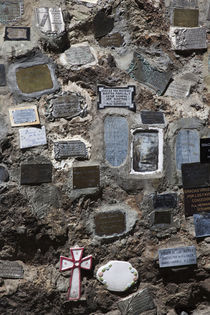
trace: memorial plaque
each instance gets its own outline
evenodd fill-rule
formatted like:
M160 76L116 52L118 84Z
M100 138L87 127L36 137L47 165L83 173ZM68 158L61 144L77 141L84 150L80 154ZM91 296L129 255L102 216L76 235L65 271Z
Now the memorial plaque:
M184 189L184 198L185 212L185 216L191 216L196 213L206 212L210 212L210 187L206 187L204 188L198 188Z
M98 109L103 109L107 107L112 107L127 108L133 111L137 110L136 109L134 101L135 90L135 86L121 87L110 88L108 87L102 86L98 86L98 94L99 96Z
M79 140L73 140L69 141L63 141L55 142L54 145L54 155L57 160L71 157L86 158L87 158L87 149L85 143Z
M138 52L134 52L134 57L128 71L131 77L136 80L155 90L157 94L162 95L164 92L172 77L172 72L170 71L164 72L153 66L140 54Z
M52 116L55 118L72 118L78 116L82 111L82 109L80 105L79 97L76 95L72 94L72 95L59 96L59 97L54 100L53 99L52 110Z
M107 16L107 15L104 11L100 10L96 15L93 20L93 25L94 29L95 37L98 38L102 37L108 34L113 29L114 25L114 18Z
M34 147L47 144L46 133L45 128L43 125L41 128L37 128L33 127L29 128L23 128L19 129L20 141L20 148L22 149L27 148Z
M4 64L0 64L0 86L5 86L6 84L6 79L5 68Z
M141 111L141 119L143 124L165 124L164 113L162 112L146 111Z
M154 223L155 225L164 224L171 224L172 218L171 211L163 210L163 211L161 210L157 210L159 211L155 211L154 219Z
M163 194L156 194L153 199L153 205L155 209L160 208L175 208L177 205L177 194L175 193L167 193Z
M87 45L72 45L69 49L65 51L65 53L66 59L69 64L73 66L80 66L92 63L96 61L96 60L89 46Z
M105 153L105 157L108 162L113 166L120 166L126 159L128 151L128 145L129 131L128 124L126 118L117 116L107 116L104 121L104 135Z
M101 212L95 215L94 221L95 225L95 234L99 236L109 236L115 234L120 234L124 232L125 232L126 228L125 214L121 211L107 211L105 212Z
M0 23L4 23L13 22L17 20L18 19L20 19L23 12L24 5L23 0L4 0L6 1L1 1L0 6Z
M184 80L180 78L177 78L177 79L170 83L170 84L166 91L165 96L169 96L178 99L180 99L188 97L190 94L191 89L192 85L192 81L188 80Z
M100 46L107 47L119 47L123 44L124 40L121 34L119 33L114 33L109 35L108 35L100 39L99 42Z
M204 139L200 139L200 162L203 163L210 163L210 138L202 138Z
M195 9L181 9L175 8L174 11L174 26L185 27L198 27L199 15L199 10Z
M34 185L44 183L51 183L52 181L52 164L50 163L36 164L38 163L31 163L29 164L21 164L21 178L20 183L23 185Z
M90 188L99 187L100 185L100 170L99 166L83 166L81 167L73 167L73 188L76 189Z
M169 248L165 249L161 249L158 251L159 255L159 264L160 268L168 267L183 266L189 265L193 265L197 264L196 249L194 246L186 246L188 247Z
M206 187L210 186L210 164L191 163L187 163L182 165L182 177L183 187L186 188L195 188Z
M149 131L136 131L133 136L133 170L136 172L147 172L156 171L158 168L158 158L159 146L158 131L151 131L147 130Z
M18 262L12 261L0 260L0 278L13 279L19 279L23 278L24 272L23 268Z
M5 29L5 33L4 40L6 40L11 41L9 40L19 41L30 40L30 27L6 27Z
M170 31L170 35L172 43L172 48L175 50L185 51L186 50L198 50L207 49L207 43L206 28L199 27L191 28L180 28L173 27Z
M65 31L65 26L64 22L61 8L49 8L45 7L43 8L37 8L35 9L37 24L37 28L38 26L42 33L56 34L59 34Z
M184 129L180 130L176 138L176 161L177 169L181 171L181 165L185 163L201 162L200 161L200 138L199 134L197 130L191 130Z
M31 125L39 125L40 123L38 112L36 106L28 106L26 107L22 107L10 108L9 110L11 125L13 127Z
M195 233L197 238L200 237L206 237L210 236L210 213L205 213L207 214L194 214L193 217L194 217Z

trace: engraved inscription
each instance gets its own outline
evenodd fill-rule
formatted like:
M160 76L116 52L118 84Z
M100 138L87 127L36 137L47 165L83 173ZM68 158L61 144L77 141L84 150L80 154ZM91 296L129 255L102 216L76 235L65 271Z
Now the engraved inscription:
M107 212L109 211L102 213L100 213L96 214L94 219L95 223L95 232L98 236L102 236L104 235L109 236L115 234L119 234L123 233L126 229L125 215L123 212L119 211L113 211Z
M65 28L65 26L62 13L61 8L50 8L44 7L46 8L37 8L35 9L37 22L37 26L40 28L41 32L48 33L52 33L58 34L64 32Z
M63 141L55 142L54 145L54 153L55 159L61 159L70 157L74 157L87 158L87 150L85 145L86 144L81 141L77 140L73 140L69 141Z
M205 213L207 214L195 214L193 215L194 219L195 231L196 237L205 237L210 236L210 213Z
M0 278L17 279L19 279L23 278L23 274L24 274L23 268L20 264L16 262L0 260Z
M99 99L98 106L99 109L103 109L107 107L126 107L131 110L135 110L135 105L133 101L134 96L135 92L135 86L130 86L123 88L110 88L102 86L98 86Z
M164 113L160 112L146 111L142 111L141 114L141 119L143 124L164 124L164 122L165 124Z
M100 171L99 166L84 166L82 167L73 167L73 188L76 189L90 188L99 187L100 185Z
M182 164L182 175L183 187L186 188L205 187L210 186L210 164L192 163Z
M95 58L91 51L89 46L82 45L80 46L73 46L69 48L69 49L65 51L65 54L67 58L68 63L69 63L72 65L78 66L79 65L83 65L91 63L95 61Z
M184 197L185 211L185 215L187 216L191 216L196 213L205 212L209 212L210 210L210 187L207 187L203 188L198 188L188 189L184 189Z
M121 34L119 33L113 33L115 34L108 35L104 37L99 40L100 45L104 47L108 47L112 46L115 47L119 47L121 46L123 42L123 38Z
M14 126L34 125L40 124L39 123L39 119L38 115L37 108L36 106L32 106L30 107L21 107L13 108L9 109L10 117L11 121L11 125Z
M168 194L163 194L155 195L153 201L154 208L175 208L177 205L177 194L175 193L166 193Z
M82 110L79 99L77 95L71 94L73 95L59 96L57 99L53 100L52 109L52 114L54 118L62 118L66 117L70 118L79 115Z
M20 147L21 149L43 145L47 144L46 134L45 127L43 126L40 128L23 128L19 129L20 141Z
M18 19L20 19L23 12L23 1L21 0L4 0L6 1L1 1L0 6L0 21L1 23L5 23L15 21Z
M196 252L196 250L194 246L190 246L186 247L181 247L175 248L161 249L158 251L159 255L159 264L160 268L166 267L181 266L189 265L193 265L197 263Z
M197 27L193 28L172 28L170 34L172 42L173 49L176 50L182 50L180 51L189 50L206 49L207 47L206 34L206 29L201 27Z

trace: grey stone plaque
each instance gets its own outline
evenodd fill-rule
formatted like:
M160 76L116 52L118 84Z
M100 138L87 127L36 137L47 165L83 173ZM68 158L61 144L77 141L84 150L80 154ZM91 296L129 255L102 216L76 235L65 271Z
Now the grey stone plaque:
M105 153L105 157L108 162L113 166L120 166L126 159L128 151L128 142L129 134L128 124L126 118L118 116L108 116L105 118L104 125L104 135Z
M95 234L99 236L109 236L115 234L121 234L126 231L126 226L125 213L119 210L120 211L114 210L116 211L112 211L100 212L96 214L94 219L95 227Z
M50 163L44 163L40 164L36 163L31 163L29 164L21 164L21 179L20 181L22 185L29 184L34 185L44 183L48 183L52 182L52 164Z
M5 68L4 64L0 64L0 86L5 86L6 84L6 79Z
M179 132L176 139L176 161L177 169L181 171L181 165L185 163L201 162L200 161L200 139L199 134L197 130L191 130L183 129L179 131Z
M134 132L133 139L133 170L136 172L147 172L156 171L158 168L158 155L159 149L158 151L159 145L158 132L156 131L138 131Z
M158 251L159 255L159 264L160 268L169 267L192 265L197 264L196 249L194 246L186 246L188 247L169 248L165 249L161 249Z
M181 51L190 50L198 50L207 49L207 40L206 29L201 27L187 28L177 28L173 27L170 31L170 35L172 43L172 48L175 50Z
M23 268L18 262L12 261L8 261L0 260L0 278L16 279L20 279L23 278L24 272Z
M207 164L203 163L204 164L196 163L187 163L182 165L182 177L183 187L186 188L192 188L209 187L210 185L210 165L208 162Z
M45 128L43 125L41 128L37 128L33 127L29 128L21 128L19 129L20 141L20 148L23 149L27 148L34 147L47 144L46 133Z
M168 96L178 99L180 99L188 97L190 94L191 89L193 82L189 80L184 80L180 78L178 78L171 82L168 88L167 89L166 93L163 95Z
M87 149L85 143L79 140L73 140L69 141L63 141L55 142L54 145L54 155L57 160L66 158L70 157L87 158Z
M141 119L143 124L165 124L164 113L162 112L146 111L141 111Z
M78 95L74 94L70 94L72 95L66 95L57 97L57 98L52 101L52 116L55 118L72 118L78 116L82 112L82 108L81 108L79 99Z
M77 66L85 65L90 63L95 62L95 58L88 45L84 45L78 46L80 45L75 45L73 46L72 46L67 50L65 52L67 62L72 65Z
M194 217L195 233L197 238L200 237L206 237L210 236L210 213L205 213L207 214L194 214L193 217Z
M4 0L6 1L1 1L0 6L0 23L5 23L16 21L16 20L21 18L21 16L23 13L24 5L23 0Z
M27 107L21 107L13 108L9 109L11 124L11 125L16 127L16 126L35 125L39 125L40 123L37 108L36 106L29 106Z
M153 204L155 209L160 208L175 208L177 205L177 194L175 193L166 193L162 194L156 194L153 199Z

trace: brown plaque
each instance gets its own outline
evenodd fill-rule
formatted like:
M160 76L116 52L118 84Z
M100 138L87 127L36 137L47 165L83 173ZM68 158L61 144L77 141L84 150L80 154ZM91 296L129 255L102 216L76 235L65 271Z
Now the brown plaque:
M174 9L174 26L185 27L198 27L199 10L195 9L176 9L178 8Z
M185 211L185 215L187 216L191 216L196 213L206 212L210 212L210 187L206 187L204 188L200 188L184 189L184 197Z
M106 211L108 212L103 212L96 214L94 219L95 223L95 233L99 236L104 236L102 235L109 236L115 234L120 234L124 232L125 232L126 228L125 215L122 211Z
M73 188L76 189L91 188L100 186L100 171L99 166L84 166L82 167L74 167L73 170Z
M171 224L171 211L155 211L154 225L155 224Z
M123 38L121 34L119 33L114 33L110 35L108 35L104 37L99 40L99 44L104 47L108 47L112 46L115 47L119 47L121 46L123 42Z
M36 184L47 183L52 182L52 164L50 163L46 163L44 164L22 164L21 167L21 184Z

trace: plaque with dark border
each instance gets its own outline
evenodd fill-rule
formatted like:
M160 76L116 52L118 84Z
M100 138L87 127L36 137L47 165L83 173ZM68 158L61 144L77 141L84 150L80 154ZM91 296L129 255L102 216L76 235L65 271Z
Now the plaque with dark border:
M4 64L0 64L0 86L6 86L6 80L5 65Z
M99 236L110 236L114 234L120 234L126 231L126 225L125 214L121 211L107 211L105 212L101 212L96 214L94 218L95 228L95 234Z
M68 141L59 141L54 143L54 153L55 159L60 160L58 159L63 159L71 157L77 157L81 159L83 159L87 158L87 149L85 143L79 140L72 140Z
M197 264L196 250L195 246L189 246L185 247L171 248L161 249L158 251L159 255L159 264L160 268L168 267L183 266L189 265L193 265Z
M210 163L210 138L202 138L204 139L200 139L200 159L201 163Z
M5 27L5 33L4 40L7 41L30 41L30 27Z
M182 177L183 187L186 188L195 188L206 187L210 186L210 164L192 163L185 163L187 164L182 164Z
M171 211L169 210L170 211L164 210L158 210L156 211L155 212L154 219L154 223L155 225L166 224L171 224Z
M32 185L44 183L48 183L52 182L52 165L51 163L35 164L36 163L32 164L22 164L21 167L21 181L20 179L21 184L32 184Z
M197 238L202 237L206 237L210 236L210 213L205 213L207 214L194 214L193 216L194 220L195 232Z
M19 279L23 278L24 271L22 266L17 262L13 261L8 261L0 260L0 278L15 279Z
M162 112L146 111L141 111L141 119L143 124L165 124L164 113Z
M100 170L99 166L83 166L79 167L73 167L73 188L76 189L94 188L100 186Z
M168 193L164 194L156 194L153 199L153 205L155 209L158 208L175 208L177 205L177 194L175 193Z
M184 198L185 214L186 218L187 216L191 216L194 214L204 212L210 212L210 187L201 188L203 187L199 188L184 189Z
M199 17L199 10L195 9L181 9L175 8L174 11L174 20L173 22L174 26L185 27L198 27Z
M101 86L101 85L97 87L99 97L98 108L98 109L111 108L109 107L116 108L127 108L133 111L136 111L136 107L134 101L135 90L135 86L121 87L109 87Z

